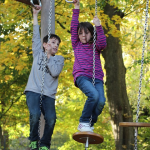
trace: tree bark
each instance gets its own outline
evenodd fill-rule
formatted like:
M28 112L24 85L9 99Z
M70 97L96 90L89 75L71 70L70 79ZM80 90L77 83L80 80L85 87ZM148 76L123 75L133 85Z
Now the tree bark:
M106 78L106 82L107 96L110 110L111 120L114 135L116 144L116 150L124 150L122 149L133 150L134 148L133 146L134 142L134 132L133 128L123 127L119 127L119 122L133 122L133 117L126 90L126 82L125 80L126 68L125 68L122 56L122 49L119 38L113 37L111 34L107 39L107 45L106 49L102 52L102 54L105 60ZM123 13L117 9L107 3L104 8L104 13L108 15L111 19L113 15L118 15L122 18L123 17ZM108 33L109 29L108 25L107 28L108 30L104 29L105 33ZM120 30L120 25L116 25L117 29Z
M9 150L9 135L7 131L5 129L4 132L1 126L0 127L0 138L1 142L0 140L1 145L0 143L0 149L3 150Z
M1 124L0 126L0 149L2 147L3 143L2 130Z

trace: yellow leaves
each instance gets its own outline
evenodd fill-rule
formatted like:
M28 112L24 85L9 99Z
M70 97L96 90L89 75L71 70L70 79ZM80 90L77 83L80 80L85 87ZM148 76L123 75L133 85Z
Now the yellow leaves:
M110 34L114 37L120 37L121 35L120 31L118 30L117 29L115 25L111 24L109 24L109 30L107 34Z
M132 116L127 114L128 113L124 114L123 113L124 118L132 118Z
M9 3L9 0L5 0L5 4Z
M65 63L70 63L70 60L65 60Z
M115 22L115 24L121 24L122 19L119 17L121 16L115 15L112 17L112 20L116 21Z
M108 33L112 35L114 37L120 37L121 33L120 35L120 31L113 27L113 29L112 27Z
M111 6L114 6L115 4L114 0L110 0L109 3Z
M5 75L4 79L5 77L5 81L9 80L13 77L10 75Z
M15 65L15 69L19 71L19 74L21 74L21 71L27 67L26 61L28 60L27 54L25 52L20 58L18 61L16 67Z
M60 45L61 46L66 46L67 48L68 42L69 41L62 41Z
M104 35L107 37L109 37L109 35L107 34Z
M104 119L102 122L102 123L106 123L111 120L111 117L110 116L105 118Z
M18 51L18 47L15 47L12 49L14 53Z
M6 68L2 66L0 66L0 71L1 71Z
M4 58L2 62L5 64L11 59L8 58Z
M22 65L18 65L14 68L16 68L16 70L21 71L22 69Z
M95 1L91 0L89 1L89 5L95 5Z

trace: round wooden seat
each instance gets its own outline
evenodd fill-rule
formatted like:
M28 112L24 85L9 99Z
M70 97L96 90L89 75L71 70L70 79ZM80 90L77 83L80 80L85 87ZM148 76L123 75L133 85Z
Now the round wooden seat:
M88 143L91 144L99 144L103 142L104 140L104 139L101 135L91 132L78 132L73 134L73 139L78 142L82 143L86 143L88 137Z
M138 123L134 122L121 122L120 121L119 126L128 127L150 127L150 123L142 123L136 122Z

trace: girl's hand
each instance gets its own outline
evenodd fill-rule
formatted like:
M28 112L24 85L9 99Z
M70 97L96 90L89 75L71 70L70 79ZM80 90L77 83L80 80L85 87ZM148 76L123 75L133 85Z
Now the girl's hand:
M93 22L95 26L100 26L101 24L99 19L96 15L93 19Z
M73 0L73 4L74 2L75 9L79 9L79 4L80 4L79 0Z
M35 9L33 6L33 14L38 14L41 10L41 6L37 5L35 5Z

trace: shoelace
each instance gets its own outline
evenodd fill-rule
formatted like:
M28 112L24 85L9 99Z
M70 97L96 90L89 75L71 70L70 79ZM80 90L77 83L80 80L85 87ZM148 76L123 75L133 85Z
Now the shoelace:
M33 149L37 148L37 142L35 140L34 142L30 142L32 143L28 146Z

